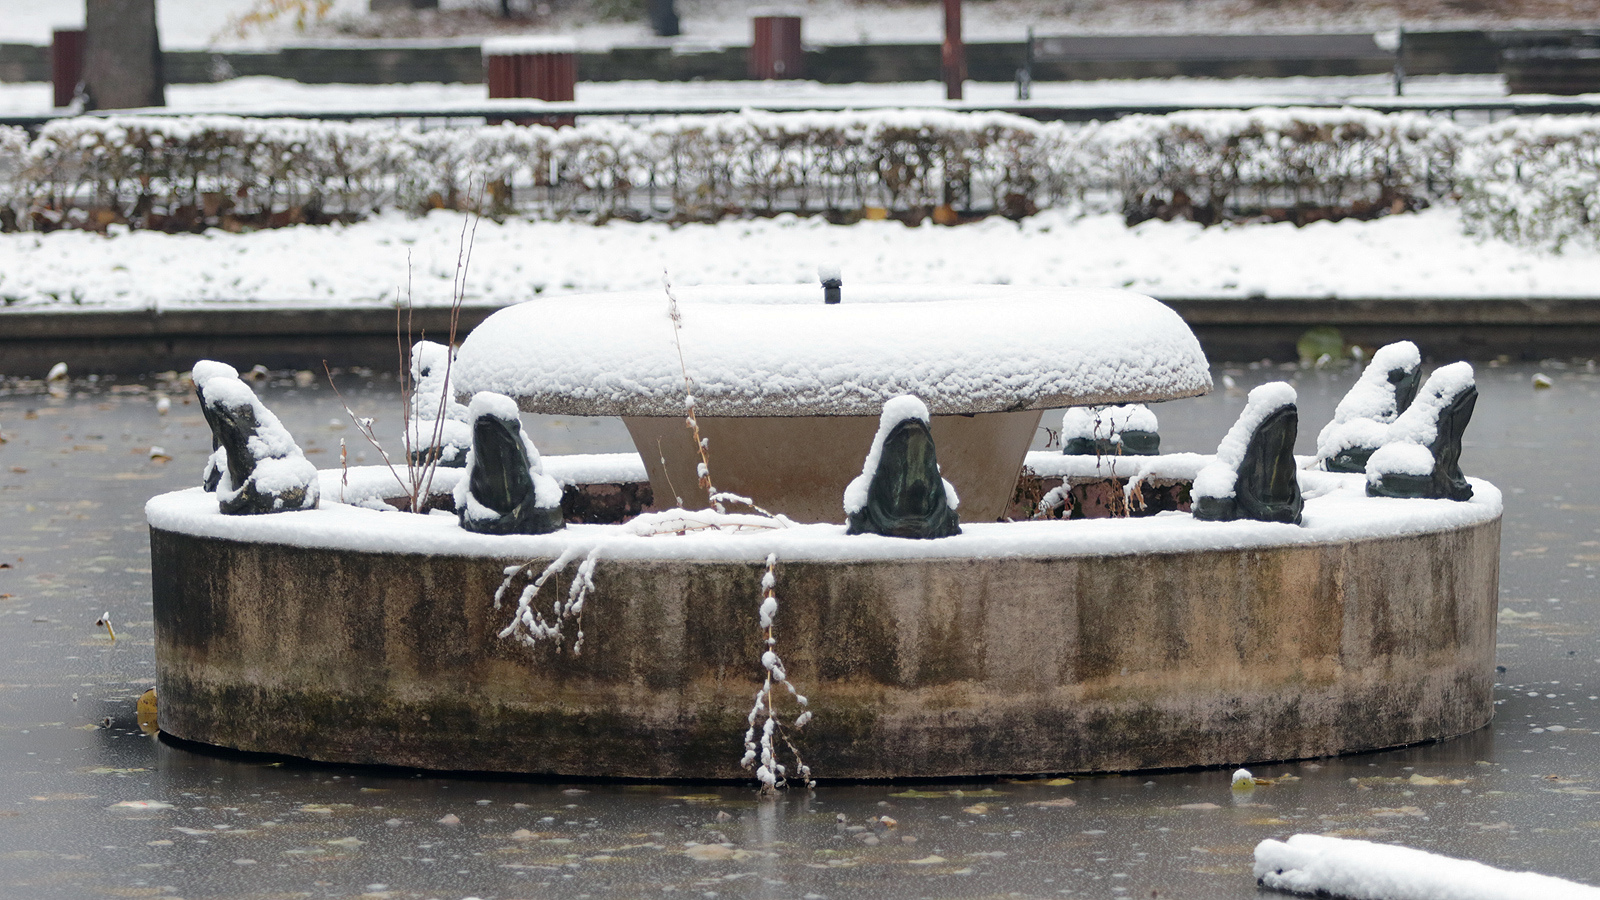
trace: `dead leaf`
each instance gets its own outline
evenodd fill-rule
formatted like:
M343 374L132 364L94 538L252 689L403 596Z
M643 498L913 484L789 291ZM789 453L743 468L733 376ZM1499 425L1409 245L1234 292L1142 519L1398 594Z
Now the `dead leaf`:
M1043 801L1035 801L1024 804L1029 807L1052 808L1059 808L1076 806L1075 800L1064 797L1051 800Z

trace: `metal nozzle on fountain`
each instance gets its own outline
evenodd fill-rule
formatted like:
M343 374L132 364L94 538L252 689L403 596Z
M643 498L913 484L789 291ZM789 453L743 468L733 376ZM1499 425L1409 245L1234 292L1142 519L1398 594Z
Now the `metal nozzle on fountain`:
M824 290L824 304L840 304L842 282L840 265L833 263L826 263L818 266L818 275Z

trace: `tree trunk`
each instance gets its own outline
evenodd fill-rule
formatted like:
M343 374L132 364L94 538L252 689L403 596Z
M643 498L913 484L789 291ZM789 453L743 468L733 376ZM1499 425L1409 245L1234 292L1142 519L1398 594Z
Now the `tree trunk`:
M85 30L86 34L83 74L89 109L108 109L165 106L165 81L156 20L155 0L86 0Z

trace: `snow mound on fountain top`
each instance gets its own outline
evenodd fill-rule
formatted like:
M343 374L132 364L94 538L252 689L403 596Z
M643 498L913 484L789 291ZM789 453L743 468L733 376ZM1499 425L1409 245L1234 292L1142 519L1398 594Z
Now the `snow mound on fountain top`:
M1204 394L1211 386L1208 364L1193 334L1175 312L1149 297L1125 291L973 285L846 285L840 305L823 305L820 285L675 288L681 315L681 361L665 291L541 298L499 311L472 332L459 350L453 377L458 392L494 391L516 398L523 410L566 415L676 416L684 413L685 369L692 380L698 414L710 416L878 415L890 397L914 393L937 415L1163 400Z

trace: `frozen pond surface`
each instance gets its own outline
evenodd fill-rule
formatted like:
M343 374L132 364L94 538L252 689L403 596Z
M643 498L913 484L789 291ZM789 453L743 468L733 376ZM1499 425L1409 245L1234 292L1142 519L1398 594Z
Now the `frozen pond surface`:
M1479 369L1480 399L1462 467L1501 486L1506 498L1496 722L1457 740L1396 751L1253 768L1258 777L1296 777L1236 796L1224 770L1018 782L824 786L763 804L749 786L617 785L498 780L318 766L169 746L140 732L134 703L153 682L148 545L141 506L150 495L195 483L211 444L192 395L160 381L72 383L66 396L49 396L37 382L0 384L0 634L0 896L202 898L374 897L459 898L698 896L782 898L939 897L1249 898L1258 895L1249 871L1254 843L1303 831L1359 836L1595 883L1600 879L1600 649L1593 638L1600 621L1600 487L1588 472L1600 415L1600 374L1590 367L1550 364ZM1212 451L1254 385L1280 376L1296 383L1302 411L1299 451L1305 454L1355 372L1285 371L1218 366L1213 396L1158 405L1164 450ZM340 438L375 463L325 385L282 378L257 387L319 467L337 467ZM619 421L528 419L531 435L546 454L624 450L631 445ZM340 390L386 434L399 431L393 379L342 376ZM114 645L94 623L107 610L118 633ZM1555 380L1549 391L1532 388L1536 370ZM171 392L171 413L157 415L159 392ZM171 808L116 807L123 801L156 801ZM740 735L729 734L727 753L738 756ZM151 460L150 447L161 446L171 461ZM827 760L810 759L825 779Z

